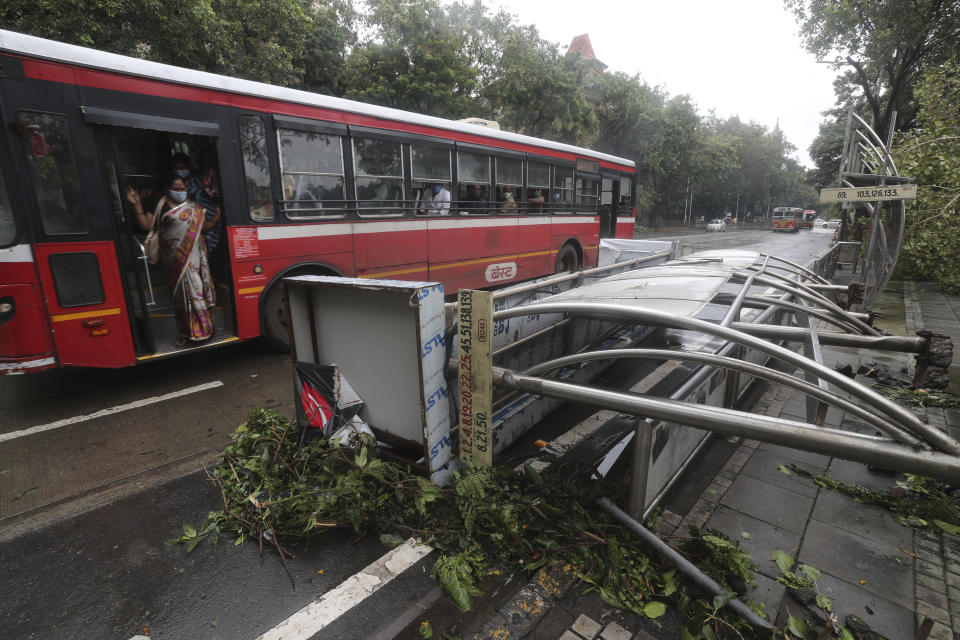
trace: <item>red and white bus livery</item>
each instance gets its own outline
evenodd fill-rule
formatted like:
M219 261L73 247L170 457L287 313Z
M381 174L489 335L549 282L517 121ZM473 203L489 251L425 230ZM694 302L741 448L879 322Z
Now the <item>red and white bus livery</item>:
M125 57L0 30L0 111L5 125L0 132L0 373L21 373L61 366L119 367L264 335L281 344L287 340L280 281L284 276L308 273L442 282L450 293L461 287L482 288L596 264L600 237L633 237L635 211L634 162L590 150L494 129ZM185 348L177 346L172 300L163 271L147 262L143 229L137 227L127 194L133 189L146 202L160 195L160 181L184 153L200 169L213 166L219 175L223 225L216 250L210 252L218 303L213 311L214 338ZM427 193L435 188L450 195L445 205L430 202Z
M794 207L777 207L773 209L771 221L771 227L774 232L795 232L799 231L802 221L802 209Z

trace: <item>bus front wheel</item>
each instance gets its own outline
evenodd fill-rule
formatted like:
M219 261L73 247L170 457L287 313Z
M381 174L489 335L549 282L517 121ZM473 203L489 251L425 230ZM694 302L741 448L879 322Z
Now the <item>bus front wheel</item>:
M562 247L558 252L556 261L555 272L560 273L575 272L580 269L580 261L579 254L572 245L568 244Z
M262 335L269 345L278 351L289 351L290 345L288 324L286 314L286 305L281 282L276 282L267 292L263 302Z

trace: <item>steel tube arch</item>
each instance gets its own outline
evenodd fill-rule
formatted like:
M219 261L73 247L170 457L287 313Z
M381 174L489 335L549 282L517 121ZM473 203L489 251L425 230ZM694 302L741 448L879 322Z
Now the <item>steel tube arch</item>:
M565 313L593 318L627 320L642 323L691 330L726 339L757 350L796 366L832 383L838 387L869 403L939 450L960 456L960 444L944 433L924 423L912 412L875 392L856 383L833 369L819 365L792 351L742 332L699 319L675 315L660 311L607 303L567 302L537 302L493 313L493 320L532 314Z

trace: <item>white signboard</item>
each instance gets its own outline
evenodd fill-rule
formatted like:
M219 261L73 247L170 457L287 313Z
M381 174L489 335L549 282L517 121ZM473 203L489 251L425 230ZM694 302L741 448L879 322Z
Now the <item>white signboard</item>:
M820 193L820 203L867 202L915 199L917 194L917 184L901 184L870 187L855 187L822 189Z
M492 466L492 382L491 378L493 329L492 322L493 298L490 292L463 289L459 291L458 310L458 341L459 397L460 401L459 426L460 456L464 462L488 466Z

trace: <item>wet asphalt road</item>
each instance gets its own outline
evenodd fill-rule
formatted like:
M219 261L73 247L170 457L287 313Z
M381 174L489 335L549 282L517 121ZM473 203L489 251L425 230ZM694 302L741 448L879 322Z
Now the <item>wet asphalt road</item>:
M204 543L189 555L165 542L181 534L182 523L201 524L208 510L219 508L219 495L197 468L212 459L251 408L269 406L292 413L290 359L257 342L120 371L63 371L0 380L0 433L9 433L216 381L223 385L180 397L0 443L0 564L5 572L0 587L0 627L3 638L131 638L147 625L153 638L255 638L381 555L385 549L375 540L352 541L349 532L332 534L298 555L290 565L297 589L293 589L275 554L260 556L254 544L236 547L227 539L216 548ZM434 586L427 576L430 558L372 599L325 630L321 637L368 638ZM803 264L827 247L829 234L776 234L763 230L681 236L681 243L701 249L737 247L763 250Z

